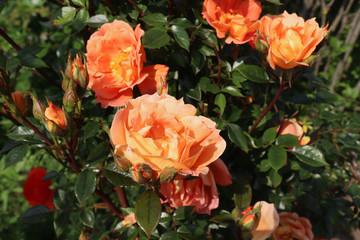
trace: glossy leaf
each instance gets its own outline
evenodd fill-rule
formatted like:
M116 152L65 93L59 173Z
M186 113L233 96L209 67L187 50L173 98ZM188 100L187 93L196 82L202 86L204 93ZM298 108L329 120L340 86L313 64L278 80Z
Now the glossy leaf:
M32 68L48 67L48 65L41 59L35 56L29 55L20 55L18 56L22 65Z
M23 159L26 154L28 149L27 145L22 145L14 148L6 155L5 160L5 168L13 165L19 162Z
M93 210L89 209L84 209L80 214L80 218L83 224L88 227L93 228L94 226L95 220L95 216L93 212Z
M94 28L98 28L102 26L103 24L108 22L108 18L104 15L102 14L98 14L100 15L96 15L89 18L85 23L89 26Z
M262 141L265 143L272 143L275 139L277 134L276 127L272 127L274 128L270 128L265 131L262 137Z
M248 151L247 139L240 126L233 123L230 123L226 126L228 126L228 136L231 141L237 146L245 152L249 152Z
M96 175L92 170L86 169L87 170L82 171L78 177L76 182L75 189L75 195L80 203L81 204L83 205L86 200L92 195L95 189L96 185Z
M84 7L85 5L86 0L72 0L72 3L78 6Z
M180 240L180 238L179 234L173 231L168 231L164 233L163 233L160 238L159 240Z
M139 185L135 182L133 180L128 172L123 172L118 170L116 167L114 162L112 162L103 169L105 177L115 186L135 186Z
M161 13L151 13L153 14L149 14L142 18L143 21L149 25L154 26L163 26L167 25L167 17Z
M186 28L193 27L193 24L186 18L173 18L175 19L171 20L170 24L180 26Z
M228 86L224 88L223 87L222 92L224 92L236 97L244 97L244 95L239 91L240 90L232 86Z
M176 42L180 45L179 46L189 51L190 41L188 34L184 28L180 26L174 25L170 27L170 28L174 34Z
M143 40L143 46L146 48L154 49L163 47L164 46L170 41L170 37L167 33L167 29L162 27L156 27L152 28L148 31L145 34L142 40Z
M276 188L277 187L279 186L282 180L282 176L276 171L272 169L270 172L269 176L272 186Z
M297 145L299 141L298 137L291 134L284 134L286 135L281 135L277 138L276 143L278 145L286 147L291 147Z
M285 165L287 158L287 154L283 147L277 146L271 146L271 147L268 153L268 158L270 162L271 167L276 171L277 171L282 167Z
M135 206L135 217L139 225L149 238L159 222L161 214L161 206L160 199L156 193L154 191L150 190L146 190L139 198Z
M69 221L69 213L67 212L59 212L61 213L56 213L54 216L54 220L53 225L54 223L54 229L57 237L59 238L59 236L63 233L66 228Z
M234 200L235 204L238 209L242 209L247 207L250 205L252 198L252 189L250 185L249 184L245 185L238 183L236 186L234 196Z
M33 223L41 221L43 219L48 216L52 212L45 206L41 205L37 205L28 209L21 215L21 219L25 222L28 223Z
M292 148L292 153L302 162L313 167L320 167L329 165L326 162L322 152L318 149L312 146L306 145L304 146L297 146Z
M71 21L75 17L76 13L76 8L70 6L66 6L61 8L61 15L58 19L51 21L55 24L56 24L60 25L65 24Z
M267 83L269 79L269 78L265 70L262 68L255 65L240 64L235 70L239 71L245 78L251 81L258 83Z
M222 116L225 110L226 104L226 99L224 95L222 94L217 94L215 98L214 104L215 103L220 109L220 113L219 111L220 116Z

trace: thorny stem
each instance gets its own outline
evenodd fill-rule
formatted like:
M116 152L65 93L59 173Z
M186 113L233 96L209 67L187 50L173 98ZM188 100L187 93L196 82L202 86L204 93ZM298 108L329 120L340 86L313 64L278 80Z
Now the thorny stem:
M143 18L145 15L142 11L133 0L128 0L134 7L139 13Z
M124 217L121 211L119 211L109 198L101 191L97 189L94 192L95 194L105 202L112 212L113 212L121 219L125 218Z
M252 133L257 126L263 118L271 109L274 105L280 96L281 93L289 87L286 85L285 84L287 83L282 83L279 88L274 98L264 111L262 113L251 128L249 132L249 134L253 134Z
M128 206L128 201L127 201L124 189L121 187L116 187L114 188L117 194L117 196L119 200L120 204L122 208L127 208Z

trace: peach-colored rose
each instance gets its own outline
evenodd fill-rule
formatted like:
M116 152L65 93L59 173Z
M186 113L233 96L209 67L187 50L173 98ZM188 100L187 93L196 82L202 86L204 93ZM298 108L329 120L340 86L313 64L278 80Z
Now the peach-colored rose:
M92 34L87 44L87 65L89 77L89 83L88 87L94 91L98 102L105 108L109 106L122 106L128 100L132 99L133 95L132 90L138 84L142 93L154 93L161 85L161 80L165 82L168 69L168 67L163 65L151 65L143 67L143 65L146 61L146 57L144 49L141 44L141 38L144 33L139 24L134 31L129 24L123 21L114 20L114 22L105 24L96 32Z
M161 183L161 190L162 194L166 197L167 201L173 208L178 208L182 206L194 206L193 211L202 214L210 214L211 210L217 208L219 203L219 194L217 190L216 184L223 186L231 184L231 176L226 166L222 161L223 160L218 159L218 160L209 165L209 172L206 174L200 174L198 178L190 180L175 180L169 183Z
M120 156L130 162L132 166L138 166L138 164L144 164L152 169L151 179L157 179L162 170L169 167L179 170L179 175L198 175L201 173L206 174L208 170L208 165L218 159L225 149L226 143L223 138L219 135L220 131L215 128L216 124L209 119L202 116L195 116L196 112L196 108L189 104L184 104L183 100L177 100L173 97L166 94L160 96L156 93L152 95L144 95L135 99L131 100L126 103L125 108L119 110L115 115L110 131L111 138L112 142L115 147L115 155Z
M280 218L280 224L273 234L272 237L273 240L279 240L284 239L282 240L290 239L307 240L311 240L315 237L314 236L312 232L312 226L309 220L305 218L301 217L299 217L297 213L287 212L283 212L279 214Z
M243 44L250 41L254 40L256 36L256 32L258 28L259 24L259 17L262 10L260 1L256 0L205 0L203 6L203 16L213 28L215 28L218 38L225 38L228 33L228 38L224 41L229 44L233 42L236 44Z
M320 28L318 24L315 20L315 17L306 21L302 18L297 16L295 13L289 14L285 11L280 15L266 15L261 18L259 29L259 35L265 38L265 40L269 46L268 53L266 59L273 70L277 66L284 69L291 69L299 65L310 66L306 61L313 53L317 46L324 38L324 36L327 32L327 26L324 28Z
M61 129L66 130L67 126L66 125L66 119L64 111L60 108L55 106L50 100L49 103L49 107L46 108L44 114L45 118L46 116L46 120L48 127L49 131L52 131L53 129L53 123L54 123L61 128Z
M260 206L260 211L259 209L260 217L256 218L254 226L251 232L252 235L254 240L264 240L271 236L271 235L278 226L279 224L279 216L274 206L274 204L270 204L264 201L259 201L261 202L257 202L254 206L254 210L255 209Z
M299 140L298 145L305 145L310 142L310 137L308 136L304 136L304 135L307 131L307 127L304 125L299 125L302 124L295 119L284 120L283 122L279 127L278 125L277 131L279 135L291 134L292 135L297 136Z

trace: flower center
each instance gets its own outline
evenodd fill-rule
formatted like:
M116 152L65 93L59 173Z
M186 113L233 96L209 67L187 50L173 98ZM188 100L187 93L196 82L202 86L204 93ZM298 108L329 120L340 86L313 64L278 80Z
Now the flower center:
M131 75L132 71L132 67L131 62L129 58L129 54L131 53L132 49L133 48L129 47L124 50L119 51L119 53L114 57L110 63L110 66L114 75L119 76L121 81L122 82L126 81L130 81L133 79L126 76Z

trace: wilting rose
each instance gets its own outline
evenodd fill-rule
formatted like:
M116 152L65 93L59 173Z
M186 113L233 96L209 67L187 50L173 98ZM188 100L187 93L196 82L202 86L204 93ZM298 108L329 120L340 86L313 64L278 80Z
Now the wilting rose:
M289 239L308 240L312 240L314 237L312 231L312 226L309 220L305 218L301 217L299 217L297 213L287 212L283 212L279 214L280 218L280 224L273 234L272 237L273 240Z
M63 109L60 108L55 106L51 101L48 102L49 106L49 107L46 108L44 113L46 124L47 122L47 127L51 133L52 132L55 131L57 133L63 132L68 129L67 128L66 117L64 112ZM56 124L56 126L54 129L54 124Z
M302 18L297 16L295 13L289 15L286 11L280 15L266 15L262 17L260 21L259 32L260 38L264 37L269 47L266 59L273 70L277 66L284 69L290 69L300 65L309 66L306 60L311 56L318 45L324 38L324 36L327 32L327 26L324 28L320 28L318 24L315 20L315 17L306 21Z
M134 31L129 24L123 21L114 20L114 22L104 24L98 31L91 35L87 43L87 66L89 77L89 83L88 87L94 91L98 102L105 108L109 106L120 106L124 105L126 101L132 99L133 95L132 89L138 85L142 93L154 93L160 87L162 82L166 81L168 67L163 65L151 65L143 67L143 65L146 61L146 57L144 49L141 44L141 38L144 33L139 24Z
M194 211L201 214L210 214L211 210L217 208L219 203L219 194L217 190L216 184L223 186L231 184L231 176L226 166L222 161L223 160L218 159L218 160L209 165L209 172L206 174L200 174L198 178L190 180L175 180L169 183L161 183L161 192L166 198L166 202L168 202L172 207L177 208L184 206L194 206L193 212Z
M282 123L277 129L278 134L281 135L290 134L298 137L299 140L298 145L305 145L310 142L310 137L308 136L304 136L304 135L307 131L307 127L304 125L299 125L302 124L295 119L290 119L282 122Z
M23 193L25 198L31 206L39 205L43 205L47 207L51 210L55 209L53 202L53 197L55 190L50 189L48 188L52 185L52 181L44 181L43 178L46 174L45 170L39 167L33 167L29 173L27 180L24 182L23 187Z
M223 138L219 135L220 131L215 128L216 123L205 117L201 116L195 116L196 112L196 108L189 104L184 104L183 100L177 100L173 97L166 94L160 96L156 93L152 95L144 95L135 99L131 100L126 103L125 108L119 110L115 115L110 131L111 139L115 149L114 153L115 157L119 159L117 166L124 166L128 163L137 169L142 167L138 165L149 166L153 173L146 173L147 177L151 175L151 179L157 179L162 171L166 168L172 168L178 170L180 175L198 175L201 173L206 174L208 170L207 166L219 158L225 149L226 143Z
M259 17L262 10L260 1L256 0L205 0L203 6L203 16L213 28L215 28L218 38L225 38L228 33L228 38L224 41L229 44L232 42L236 44L243 44L250 41L255 39L257 30L259 25Z
M264 201L259 201L261 202L257 202L254 206L254 210L255 209L260 206L259 214L260 212L260 214L258 218L256 218L254 226L251 232L252 235L254 240L264 240L271 236L271 235L278 226L279 224L279 216L274 206L274 204L270 204Z

